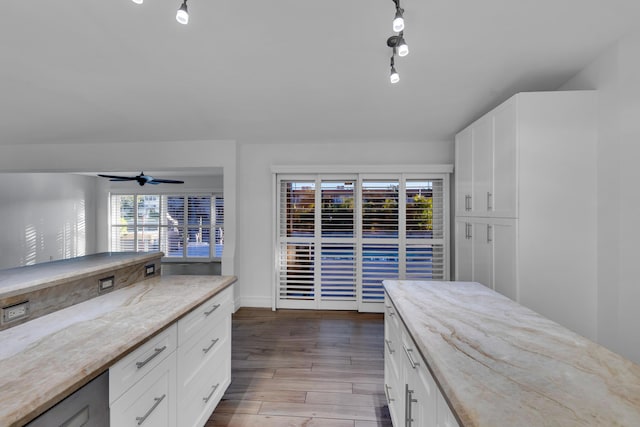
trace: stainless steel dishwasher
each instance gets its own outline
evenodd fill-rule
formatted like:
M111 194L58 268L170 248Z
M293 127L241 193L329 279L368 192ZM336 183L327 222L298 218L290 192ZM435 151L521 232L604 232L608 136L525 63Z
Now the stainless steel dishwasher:
M108 371L106 371L94 379L47 411L34 420L27 424L26 427L109 427L109 390Z

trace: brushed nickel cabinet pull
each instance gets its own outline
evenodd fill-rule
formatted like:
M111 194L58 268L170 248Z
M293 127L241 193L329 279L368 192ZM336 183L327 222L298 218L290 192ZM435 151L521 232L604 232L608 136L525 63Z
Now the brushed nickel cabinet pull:
M391 346L391 341L389 340L385 340L385 342L387 346L388 350L390 354L393 354L394 351Z
M491 243L492 241L492 235L491 237L492 231L492 226L488 224L487 227L487 243Z
M209 316L211 314L220 307L220 304L217 304L213 306L213 308L209 311L205 311L204 314L205 316Z
M136 362L136 365L138 369L142 368L144 366L161 353L168 347L166 345L162 347L154 349L154 353L145 360L141 362Z
M218 387L219 385L219 383L214 386L213 386L211 391L208 396L203 398L203 400L205 403L208 402Z
M385 390L384 388L386 398L389 403L393 401L395 401L396 400L392 398L391 399L389 390L392 388L385 384Z
M493 210L492 201L492 194L491 192L487 192L487 210L489 211Z
M408 359L413 369L414 368L415 369L419 364L416 362L414 360L410 353L414 350L407 348L403 343L403 348Z
M166 394L163 394L162 396L158 398L154 398L155 402L151 408L146 412L144 416L140 417L136 417L137 425L141 425L157 407L162 401L166 396Z
M210 351L213 346L219 341L219 338L215 338L217 339L211 340L211 345L210 343L209 347L205 348L202 349L205 354L209 351Z

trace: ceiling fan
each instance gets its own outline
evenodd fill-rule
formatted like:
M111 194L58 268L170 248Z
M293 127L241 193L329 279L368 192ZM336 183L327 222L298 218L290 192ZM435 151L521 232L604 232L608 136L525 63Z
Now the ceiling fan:
M135 176L117 176L113 175L97 174L101 177L110 178L110 181L137 181L140 186L147 184L157 185L161 183L176 184L182 184L185 182L181 180L177 180L163 179L155 178L149 175L145 175L143 171L139 175Z

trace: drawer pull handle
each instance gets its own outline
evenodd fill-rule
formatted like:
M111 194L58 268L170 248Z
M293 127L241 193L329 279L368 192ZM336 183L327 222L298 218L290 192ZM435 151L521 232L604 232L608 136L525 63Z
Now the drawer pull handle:
M389 353L392 354L394 353L394 351L391 346L391 340L385 340Z
M155 348L154 353L145 360L141 362L136 362L136 365L138 369L142 368L144 366L161 353L168 347L166 345L160 348Z
M220 304L217 304L213 306L213 308L209 311L205 311L204 314L205 316L209 316L211 314L220 307Z
M214 386L213 386L211 391L208 396L203 398L203 400L205 403L209 401L212 396L215 392L219 385L219 383Z
M418 401L413 398L414 390L410 390L408 385L406 385L405 392L406 396L405 405L405 426L410 427L414 421L412 411L412 403L417 403Z
M140 417L136 417L137 425L141 425L157 407L164 399L166 396L166 394L163 394L162 396L158 398L154 398L155 402L151 408L146 412L144 416Z
M394 316L395 314L396 313L392 310L392 306L388 305L385 305L385 308L388 309L388 312L390 316Z
M385 384L385 390L384 388L386 398L388 403L395 401L395 399L392 399L390 396L390 392L388 391L392 388Z
M212 348L219 340L219 338L215 338L217 339L211 340L211 345L210 343L209 347L205 348L202 349L205 354L212 349Z
M420 364L415 362L411 354L411 352L414 350L407 348L403 343L403 348L408 359L413 369L414 367L414 369Z

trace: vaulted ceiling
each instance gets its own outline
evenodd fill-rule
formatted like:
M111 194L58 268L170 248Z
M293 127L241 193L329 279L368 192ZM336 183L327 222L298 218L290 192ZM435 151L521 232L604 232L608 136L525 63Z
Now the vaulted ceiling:
M129 0L20 0L3 3L0 26L0 144L75 142L117 142L228 139L243 141L398 140L407 141L450 139L454 133L485 111L518 91L553 90L591 61L597 54L640 23L640 3L636 0L542 0L531 2L508 0L401 0L406 20L405 35L411 54L395 61L402 80L396 86L388 83L390 50L386 45L394 13L393 0L188 0L191 22L185 27L174 20L180 0L147 0L140 6Z

